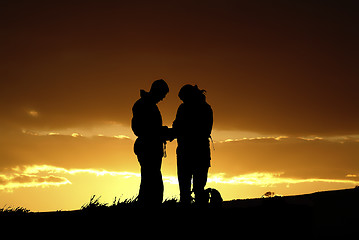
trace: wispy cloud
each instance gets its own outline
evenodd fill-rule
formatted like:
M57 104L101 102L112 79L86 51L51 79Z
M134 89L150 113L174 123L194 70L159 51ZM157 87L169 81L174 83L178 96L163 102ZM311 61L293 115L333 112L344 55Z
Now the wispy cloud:
M131 176L140 177L140 173L124 172L109 171L102 169L69 169L58 167L47 165L34 165L32 166L25 166L23 170L23 174L56 174L54 173L61 174L68 174L73 175L82 173L93 174L97 176L102 176L107 175L116 176L133 177ZM15 168L13 168L13 170L20 171L19 167Z
M28 110L27 113L28 115L34 118L36 118L40 115L39 114L36 110Z
M51 175L47 176L41 176L25 174L13 173L14 174L7 175L1 174L0 177L0 190L10 191L10 192L17 188L32 187L40 187L59 186L67 184L71 184L71 183L68 179L64 177Z
M245 184L263 186L263 187L276 185L277 184L286 184L311 183L316 183L320 182L325 183L344 183L356 185L359 184L359 181L343 179L334 179L312 178L303 179L282 177L285 172L275 173L254 172L254 173L245 174L232 177L229 178L225 177L225 173L214 174L209 176L208 182L218 183L225 184Z
M276 142L274 141L302 141L311 142L316 141L333 142L338 143L355 142L359 142L359 135L350 135L346 136L332 136L328 137L324 136L302 136L298 137L280 136L261 136L253 137L229 138L224 139L226 140L217 141L220 143L241 142L248 141L266 141L264 140Z
M115 171L109 171L102 169L69 169L47 165L32 165L13 168L9 174L0 174L0 190L11 191L17 188L32 187L49 187L54 186L58 187L62 185L71 184L70 179L71 175L88 174L98 176L108 176L128 178L140 178L140 173L129 172L123 171L119 172ZM264 187L273 186L284 184L288 186L292 184L307 183L343 183L347 184L358 185L359 181L352 179L354 175L348 174L346 179L336 179L308 178L304 179L283 177L284 172L252 172L254 173L243 174L227 178L225 173L209 174L208 183L238 185L244 184ZM178 184L177 176L163 176L163 182L171 184Z
M240 138L229 138L223 141L219 141L220 143L237 142L244 141L261 140L272 140L279 141L283 139L287 139L289 137L285 136L279 136L275 137L269 136L271 137L258 137L246 138L248 137Z
M78 131L73 132L69 132L69 130L64 129L66 130L48 131L38 131L26 129L22 129L22 133L27 135L38 136L69 136L77 138L78 137L106 137L118 139L130 139L132 138L128 136L123 134L115 135L107 135L109 136L100 133L98 134L92 134L84 133L86 134L81 133Z
M130 139L130 137L125 135L116 135L112 137L115 137L113 138L122 139Z
M102 170L90 169L69 169L47 165L33 165L31 166L25 166L12 168L10 172L6 174L0 174L0 190L10 191L10 192L17 188L36 187L45 187L56 186L56 187L67 184L71 184L71 181L68 179L70 175L81 174L90 174L98 176L110 175L111 176L121 176L125 178L136 177L140 177L140 173L124 172L119 172ZM172 179L168 179L169 181Z

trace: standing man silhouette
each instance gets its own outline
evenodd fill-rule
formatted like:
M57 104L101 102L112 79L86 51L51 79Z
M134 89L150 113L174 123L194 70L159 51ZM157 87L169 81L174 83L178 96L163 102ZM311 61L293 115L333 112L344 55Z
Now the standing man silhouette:
M161 171L162 158L164 155L164 145L169 135L169 131L168 127L162 125L162 116L156 104L163 100L169 91L169 88L166 82L162 79L153 82L149 92L140 89L140 94L141 98L137 100L132 109L133 115L131 126L134 133L138 138L136 140L134 146L134 151L137 157L141 167L141 181L138 199L141 206L148 207L159 207L163 200L163 190L164 190Z
M210 145L209 140L211 136L213 121L213 112L211 107L206 101L205 90L201 90L196 86L188 85L182 87L178 95L183 102L179 107L177 113L176 118L173 123L173 128L174 134L177 138L178 147L177 148L177 169L180 192L180 201L185 206L191 204L191 181L193 178L193 191L195 195L195 201L196 205L201 206L206 204L206 200L204 188L207 181L208 170L210 166L210 162L211 158L210 153Z

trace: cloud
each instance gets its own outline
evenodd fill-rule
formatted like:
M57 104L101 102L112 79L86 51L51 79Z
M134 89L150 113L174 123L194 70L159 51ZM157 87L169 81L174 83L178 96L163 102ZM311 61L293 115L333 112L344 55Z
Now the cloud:
M131 172L125 171L110 171L103 169L81 169L73 168L69 169L48 165L24 165L15 167L5 173L0 174L0 190L11 192L15 190L20 188L43 187L59 187L63 185L72 184L71 180L73 176L77 176L92 175L98 177L106 176L111 177L120 177L124 179L135 178L139 179L141 177L140 173ZM175 176L163 176L163 182L170 184L178 184L177 177Z
M280 141L281 139L285 139L289 137L287 136L280 136L276 137L256 137L248 138L246 137L239 139L238 138L234 139L230 138L223 141L219 141L219 143L227 143L231 142L248 141L252 141L256 140L263 141Z
M18 188L41 187L49 187L54 186L58 187L62 185L71 184L70 177L71 179L71 175L86 174L94 175L99 176L118 176L126 178L135 177L140 177L140 173L125 172L121 172L109 171L102 169L69 169L47 165L34 165L28 166L18 166L12 169L5 174L0 174L0 190L11 191ZM164 180L170 181L170 178Z
M118 176L131 177L133 176L138 177L141 175L137 173L125 172L108 171L103 169L69 169L58 167L47 165L34 165L30 166L25 166L14 168L12 169L19 172L21 168L22 170L23 168L22 173L25 174L53 174L51 173L60 174L68 174L72 175L85 173L88 174L93 174L97 176L105 176L103 175Z
M102 176L121 177L125 179L132 178L138 178L142 177L139 173L127 172L108 171L104 169L69 169L47 165L33 165L29 166L18 166L10 170L12 171L5 174L0 174L0 190L11 192L19 188L42 187L58 187L64 185L71 184L71 176L78 175L89 175ZM250 173L227 177L225 173L213 173L209 175L207 183L210 185L213 184L224 186L225 185L246 185L264 187L276 187L283 184L289 187L290 185L306 183L331 183L352 185L354 186L359 184L359 180L351 179L338 179L306 178L295 178L285 177L284 172L275 173L269 172L254 172ZM164 175L163 178L164 183L172 184L178 184L177 176ZM357 176L349 175L345 177L353 178Z
M351 138L344 140L342 138L332 139L303 139L290 137L277 140L274 138L265 138L239 139L235 141L229 141L217 142L215 145L215 151L212 152L212 166L211 170L218 173L223 172L230 176L234 176L254 172L283 172L282 177L290 178L309 179L346 179L347 174L351 174L359 171L359 165L357 158L359 155L359 143L356 138Z
M300 179L344 179L348 180L347 175L359 172L359 166L356 158L359 154L358 137L333 138L317 137L297 138L280 136L238 138L232 137L231 140L214 142L215 151L212 150L211 173L226 173L228 177L236 176L249 173L260 172L284 173L281 177ZM140 169L136 156L133 152L133 141L123 134L114 135L112 131L105 134L109 136L92 136L72 137L72 130L65 135L48 135L48 132L31 132L21 133L5 139L0 139L0 171L5 172L9 169L25 165L45 165L56 166L66 169L105 169L111 172L133 172L138 173ZM164 175L176 175L176 161L175 154L176 142L167 144L168 158L164 159L162 168ZM99 134L96 130L93 134Z
M89 169L93 168L98 169L104 168L109 170L134 171L138 171L139 166L135 155L133 152L133 140L123 136L119 138L103 136L82 136L69 132L68 135L56 134L49 132L27 131L9 135L5 138L0 138L0 157L2 160L0 163L0 171L13 168L17 166L28 165L49 165L62 167L68 169L72 168L85 169Z
M231 177L226 177L224 173L211 174L208 179L208 183L234 184L242 184L257 185L263 187L274 186L280 184L286 184L288 187L290 184L309 183L340 183L351 184L354 186L359 184L359 181L342 179L330 179L312 178L304 179L294 178L282 177L283 173L253 172L255 173L249 173Z
M72 133L71 136L74 137L81 137L81 134L77 133Z
M10 174L4 175L5 174L0 174L0 190L10 191L10 192L18 188L38 187L42 187L59 186L67 184L71 184L71 183L67 178L63 177L50 175L48 176L42 176L32 175L20 173L12 173L14 174Z
M125 135L116 135L112 137L115 137L113 138L122 139L130 139L130 137Z
M28 113L31 117L37 118L39 115L39 113L37 111L33 110L29 110Z

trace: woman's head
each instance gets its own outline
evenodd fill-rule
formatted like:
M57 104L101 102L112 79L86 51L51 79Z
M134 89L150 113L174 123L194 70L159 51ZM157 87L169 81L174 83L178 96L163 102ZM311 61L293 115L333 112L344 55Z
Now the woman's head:
M200 90L197 85L194 86L189 84L185 84L180 90L178 95L181 100L185 103L189 102L194 103L204 102L206 101L205 90Z

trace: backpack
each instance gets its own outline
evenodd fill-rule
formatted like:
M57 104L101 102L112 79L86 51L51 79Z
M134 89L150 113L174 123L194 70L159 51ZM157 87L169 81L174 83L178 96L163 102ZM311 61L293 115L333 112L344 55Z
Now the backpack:
M208 197L208 198L207 202L210 204L208 206L211 208L221 208L223 201L223 200L219 191L213 188L207 188L206 190L205 188L206 198Z

